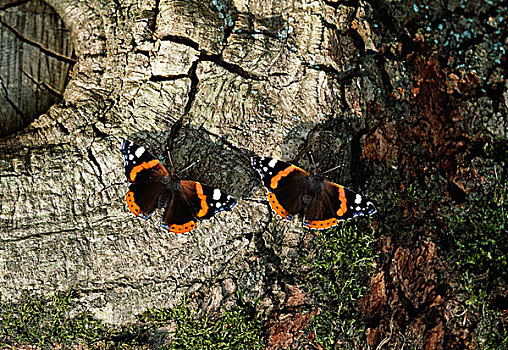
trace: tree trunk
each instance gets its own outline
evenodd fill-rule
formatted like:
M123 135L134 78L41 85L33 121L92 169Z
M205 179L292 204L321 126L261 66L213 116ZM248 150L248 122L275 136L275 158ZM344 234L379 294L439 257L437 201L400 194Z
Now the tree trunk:
M312 154L321 172L341 163L340 171L329 175L330 179L362 193L379 204L376 226L383 251L371 284L371 292L360 307L369 327L369 345L375 347L391 334L391 316L403 314L394 326L401 332L416 332L431 347L445 344L445 311L455 297L443 291L438 252L426 241L437 237L433 222L441 206L481 188L479 179L494 170L501 173L498 158L475 168L478 147L494 139L506 142L508 99L503 65L507 56L480 56L484 51L496 54L489 43L491 31L458 47L474 50L464 67L449 62L462 57L458 50L441 51L447 32L433 28L430 34L419 26L424 11L396 3L377 1L243 1L153 0L149 1L47 0L71 30L77 61L61 101L18 133L0 139L0 295L7 300L17 299L24 289L43 294L73 287L80 292L82 305L104 321L120 324L132 320L134 315L150 307L172 307L186 294L201 293L205 309L215 309L227 303L236 290L247 291L247 298L260 297L268 311L292 293L286 286L295 282L290 276L302 276L298 259L313 237L296 219L289 223L273 218L257 175L249 164L252 154L270 156L310 168L307 152ZM131 139L162 158L167 144L172 146L173 163L178 170L197 160L201 160L184 177L220 188L239 200L235 209L204 222L190 235L174 235L160 228L160 211L147 221L138 220L127 210L124 200L126 188L120 144L125 139ZM398 196L413 184L425 184L435 193L423 214ZM497 5L479 7L466 10L488 18ZM416 314L397 312L413 297L417 298ZM424 276L412 271L413 261L424 262ZM184 126L172 136L171 126L182 117ZM392 346L402 345L402 338L393 338ZM458 6L446 10L459 14Z

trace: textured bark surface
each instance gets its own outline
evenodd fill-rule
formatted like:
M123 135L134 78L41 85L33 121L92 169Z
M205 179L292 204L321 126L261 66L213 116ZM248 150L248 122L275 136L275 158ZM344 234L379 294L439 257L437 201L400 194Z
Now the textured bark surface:
M466 305L456 295L457 288L443 272L452 246L442 234L442 214L446 208L460 206L470 194L485 192L496 183L506 184L505 164L508 97L503 46L508 45L500 18L506 18L506 6L475 1L419 2L415 6L391 1L191 1L151 1L47 0L71 30L78 59L61 101L19 133L0 140L0 296L13 301L26 289L42 294L73 287L80 293L82 306L108 322L123 324L148 307L172 307L185 294L198 295L203 311L233 304L235 290L243 291L247 298L260 297L260 307L268 317L268 346L298 346L312 337L296 335L319 310L307 304L297 281L306 274L300 263L314 235L303 231L298 220L289 223L273 218L248 157L254 154L277 157L308 168L307 152L311 151L321 171L342 163L342 169L328 177L373 199L380 209L374 225L380 238L380 254L367 296L359 302L359 316L368 326L366 342L373 348L387 344L395 348L405 345L423 348L470 347L475 324L464 324L448 311L455 305ZM164 152L173 123L183 117L183 126L173 141L172 157L178 169L195 160L201 160L185 177L219 187L239 200L236 208L205 222L191 235L175 236L159 228L160 212L146 222L133 218L124 205L125 182L119 145L123 139L132 139L158 155Z
M70 67L74 62L72 55L73 50L70 33L56 12L49 6L41 0L23 1L8 0L0 2L0 137L7 135L23 128L40 115L48 110L50 106L61 100Z
M1 293L5 299L16 298L25 289L46 293L75 286L82 294L82 304L108 322L124 322L147 307L169 307L183 295L211 286L210 309L223 303L224 284L263 294L265 262L252 255L272 217L265 202L257 200L259 187L248 157L254 152L284 158L295 157L303 147L307 135L314 126L329 119L341 102L333 96L339 77L355 68L346 61L330 75L319 66L333 64L323 45L329 38L321 17L334 15L334 9L324 4L280 3L261 4L178 1L157 1L112 3L96 1L48 1L72 30L78 59L62 103L52 108L20 133L1 141L1 271ZM160 229L157 216L146 222L138 221L126 211L123 199L125 188L119 144L125 138L136 140L156 154L163 151L169 127L185 113L184 125L175 141L174 161L179 168L196 159L202 161L186 175L190 178L218 187L238 198L239 204L234 210L202 224L199 230L190 235L174 236ZM295 237L302 234L297 222L285 227L277 249L284 258ZM335 156L347 147L345 141L339 143Z

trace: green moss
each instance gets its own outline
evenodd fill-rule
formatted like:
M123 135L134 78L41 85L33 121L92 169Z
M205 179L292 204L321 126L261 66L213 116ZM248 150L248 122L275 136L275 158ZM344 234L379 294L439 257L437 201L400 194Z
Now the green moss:
M489 282L496 283L496 280L508 280L508 256L506 252L508 248L508 242L506 222L506 211L504 207L504 203L507 193L506 184L497 183L489 193L480 197L471 196L466 206L453 210L446 218L446 234L450 236L452 244L452 251L456 253L450 259L456 263L463 278L472 279L466 283L475 286L475 276L486 275ZM477 285L486 287L484 280Z
M83 313L70 318L68 314L73 305L73 299L78 296L72 291L60 292L51 297L45 297L24 292L19 302L15 303L0 302L0 346L5 346L25 343L46 348L56 343L93 343L103 338L107 333L106 328L100 321L93 318L91 314Z
M263 346L262 332L261 328L262 324L255 310L255 304L247 302L240 296L238 302L230 309L225 311L223 316L216 318L207 316L203 318L197 318L195 312L188 308L185 299L173 309L161 310L149 310L139 316L140 322L152 324L161 327L169 325L175 326L174 332L171 336L172 342L163 348L168 349L257 349Z
M352 348L354 343L365 340L365 328L355 312L357 302L366 292L376 253L373 228L350 222L338 226L331 230L319 232L315 240L317 255L307 260L310 269L307 282L307 288L312 296L316 305L322 310L313 320L310 326L315 335L315 341L325 348L334 348L338 346L342 348Z
M457 273L457 282L465 292L466 315L471 323L476 325L474 330L476 341L480 348L491 349L508 348L508 325L502 314L503 306L496 306L497 300L504 300L501 290L505 290L508 279L508 239L506 223L506 210L504 206L507 193L506 183L501 183L496 179L490 182L495 184L482 195L471 195L465 205L452 210L445 218L445 233L448 238L451 253L448 259L449 263L455 266Z
M35 295L25 292L17 303L0 302L0 347L23 345L35 345L44 349L54 347L57 343L67 347L86 345L94 349L146 349L150 334L161 328L175 326L175 332L172 337L173 342L165 347L169 349L184 348L211 348L216 349L237 348L260 348L263 344L262 340L261 323L256 314L254 304L246 302L240 296L238 303L229 310L225 310L222 316L198 318L194 312L186 306L186 300L173 309L150 310L138 316L138 322L121 328L109 326L96 319L89 313L83 313L70 317L70 313L74 307L78 296L74 290L60 292L50 297Z

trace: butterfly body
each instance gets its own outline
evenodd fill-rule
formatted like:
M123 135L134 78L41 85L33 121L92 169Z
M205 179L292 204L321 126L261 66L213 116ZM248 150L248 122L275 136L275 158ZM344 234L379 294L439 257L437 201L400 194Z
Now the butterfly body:
M194 181L181 179L173 173L169 173L162 163L142 147L126 139L122 144L122 151L125 161L125 174L130 185L126 195L126 202L129 209L134 215L147 220L157 208L165 208L161 223L162 227L174 233L187 233L198 227L200 221L210 218L222 211L231 210L236 204L235 199L215 188Z
M302 216L304 226L313 229L324 229L336 225L339 221L348 220L360 215L372 215L377 211L371 202L367 201L361 196L344 187L329 181L319 174L313 174L291 164L268 157L252 157L252 166L259 172L264 185L268 192L268 199L273 210L284 219L290 220L297 215Z

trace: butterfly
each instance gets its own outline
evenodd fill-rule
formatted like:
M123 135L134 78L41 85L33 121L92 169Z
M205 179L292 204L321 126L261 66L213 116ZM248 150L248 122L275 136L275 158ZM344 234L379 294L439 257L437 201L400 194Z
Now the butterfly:
M284 219L290 220L298 214L303 215L303 226L312 229L324 229L334 226L340 221L348 220L361 215L373 215L377 211L371 202L366 200L360 195L344 187L329 181L317 174L312 174L298 167L282 161L267 157L252 157L252 165L260 174L262 181L268 192L267 196L271 207L277 215Z
M237 203L235 199L220 190L195 181L181 179L175 174L168 172L164 165L143 147L138 145L131 141L126 140L122 142L121 151L125 160L125 174L130 185L125 196L128 209L136 216L147 220L157 208L165 208L162 219L161 226L171 232L179 234L189 232L197 228L200 221L211 218L221 211L230 211Z

